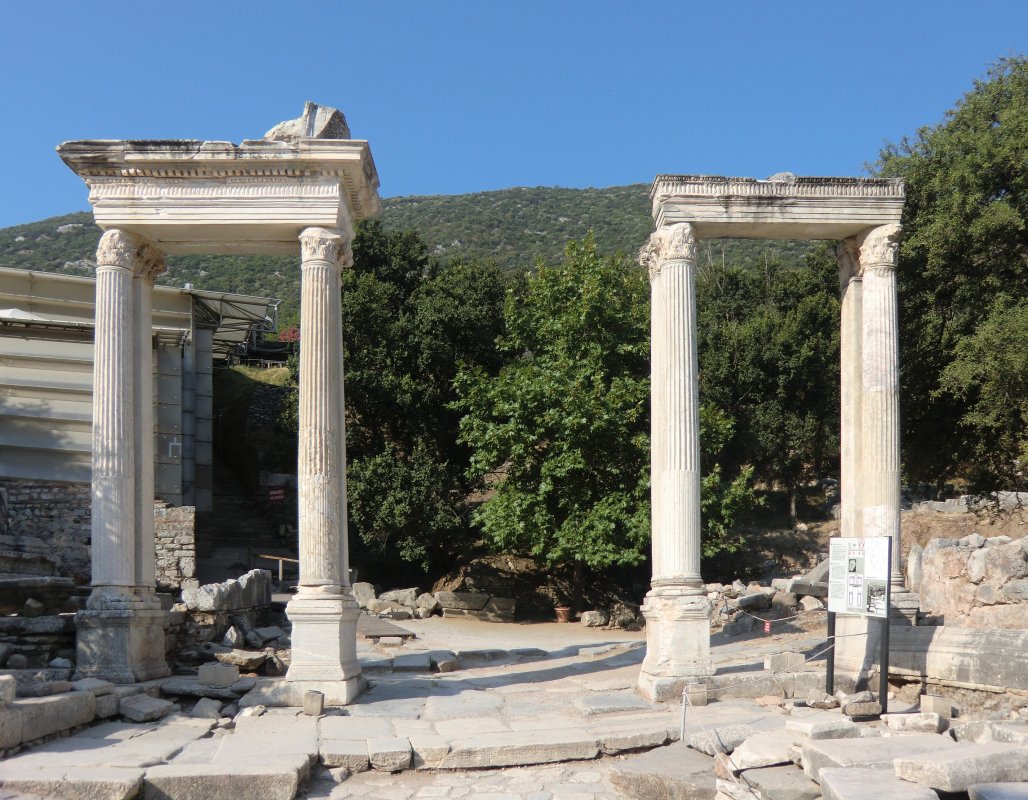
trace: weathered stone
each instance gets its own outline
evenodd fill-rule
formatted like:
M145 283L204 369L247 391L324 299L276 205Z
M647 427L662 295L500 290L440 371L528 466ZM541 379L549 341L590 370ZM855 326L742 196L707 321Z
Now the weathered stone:
M280 626L268 626L255 628L254 631L264 643L277 639L286 635L286 633Z
M420 671L427 672L431 670L431 657L429 652L422 652L420 653L410 653L400 654L394 657L392 667L394 671Z
M689 746L711 757L720 752L731 753L748 738L757 734L759 730L747 725L729 725L714 728L710 730L694 734L688 738Z
M333 768L343 767L354 773L362 772L368 770L370 764L367 740L362 738L359 739L322 739L319 745L320 757L325 766Z
M789 611L795 610L798 606L799 602L798 596L794 592L784 591L777 591L772 598L772 607Z
M14 653L8 657L6 665L8 669L17 670L27 669L29 665L28 659L24 654L18 653Z
M615 713L621 713L635 711L649 711L653 709L652 705L636 694L620 693L622 694L589 694L579 697L575 702L576 707L582 715L587 717Z
M794 652L783 652L769 655L765 657L764 664L764 669L773 672L782 672L791 670L802 666L806 660L803 654Z
M75 691L89 691L98 696L106 695L113 692L115 686L111 682L95 678L86 678L74 681L71 688Z
M904 781L897 777L892 769L888 767L878 768L828 768L821 770L819 778L820 786L824 800L865 800L870 797L876 800L938 800L937 794L929 788Z
M48 664L48 667L60 669L70 669L74 668L74 664L70 659L59 657L51 660Z
M415 607L419 591L417 587L404 589L396 589L384 592L378 596L380 600L391 602L410 607Z
M727 780L720 778L715 778L715 784L716 792L715 800L762 800L755 790L751 788L745 783L739 780Z
M858 702L848 703L842 707L842 712L849 717L869 717L881 715L882 710L881 706L876 700L867 702Z
M559 761L596 758L600 751L599 739L579 729L551 729L543 731L521 731L481 734L469 737L459 737L450 742L450 751L439 764L440 769L468 769L482 767L496 767L551 763Z
M977 784L970 787L969 792L969 800L1028 800L1028 782L1012 782L1008 783L999 783Z
M215 654L215 657L219 662L237 667L236 679L238 679L238 671L244 671L251 672L258 669L268 658L268 654L263 651L252 651L235 649L228 652L220 652Z
M168 696L209 697L230 701L235 700L253 689L257 680L253 678L240 678L227 686L213 686L202 682L194 678L183 676L169 679L161 685L161 692Z
M214 719L217 720L221 718L221 710L222 704L219 700L212 698L201 698L194 706L190 712L190 716L196 718Z
M412 765L416 768L437 768L449 752L449 741L444 737L427 733L412 733L409 740L412 752Z
M37 617L43 615L46 610L45 604L40 601L30 597L25 601L21 612L23 616L30 617Z
M19 683L17 687L17 695L21 697L41 697L65 693L72 690L72 683L68 681L35 681Z
M307 101L305 104L304 113L298 118L281 122L265 133L263 138L267 140L282 141L294 144L305 138L330 139L350 139L350 130L343 114L337 109Z
M41 767L24 767L8 763L3 770L2 780L3 788L9 792L16 792L20 795L61 798L65 800L129 800L137 795L143 783L143 769L88 766L67 767L56 765Z
M758 591L740 597L735 601L737 608L746 611L755 611L767 609L771 606L771 599L766 593Z
M824 710L837 708L839 704L837 699L833 696L819 690L812 690L808 695L806 701L806 705L811 708L820 709Z
M221 688L228 687L240 679L238 666L216 662L211 662L200 665L196 679L201 683L212 687Z
M992 741L1028 745L1028 725L1024 722L1002 722L998 721L990 724L989 729L989 734Z
M757 790L762 800L818 800L821 796L821 788L805 776L802 771L791 766L773 766L746 770L744 774L746 782Z
M810 741L802 745L803 768L807 776L817 781L821 769L833 767L861 767L878 768L891 766L894 759L929 753L937 753L944 756L943 750L951 750L958 745L946 736L913 734L905 736L850 738L846 739Z
M406 769L410 766L412 755L411 745L408 739L395 737L381 738L376 738L367 739L368 756L370 764L373 769L389 772L396 772Z
M114 694L96 695L95 704L95 716L99 719L107 719L117 714L119 709L120 699Z
M881 719L890 730L900 732L942 733L948 726L948 721L936 713L923 713L894 713L882 715Z
M351 586L354 597L361 608L366 608L368 601L376 599L376 593L373 585L365 582L357 582Z
M768 731L749 736L732 751L732 762L737 770L744 770L754 768L773 766L791 763L790 749L804 737L795 734L790 735L782 731Z
M600 610L583 611L578 618L581 624L586 627L606 627L609 623L609 615L606 611Z
M23 740L22 734L23 730L22 711L16 708L7 707L0 710L0 750L6 750L18 746Z
M493 615L502 618L508 618L512 619L515 612L516 602L513 598L509 598L493 596L487 602L482 610L482 614Z
M95 715L96 699L90 692L72 692L53 696L18 700L9 705L7 709L19 711L22 717L22 741L30 741L86 724L92 721Z
M860 736L860 729L851 720L836 713L825 712L800 718L793 718L786 721L785 727L787 731L800 734L813 740L854 738Z
M431 612L439 611L441 607L438 601L433 594L427 592L419 595L416 600L416 606Z
M325 697L323 693L315 690L306 690L303 695L303 713L309 716L319 716L323 713Z
M134 722L147 722L157 720L173 712L176 708L174 704L168 701L151 697L145 694L140 694L120 700L119 710L122 715Z
M471 610L477 611L482 610L490 599L489 595L480 593L458 592L451 592L441 591L434 594L442 609L448 609Z
M938 791L951 792L967 791L973 784L1001 782L1028 781L1028 750L1017 745L1001 743L957 744L940 751L925 751L919 754L897 755L893 765L897 776L904 780L922 784ZM895 737L899 740L915 737ZM944 737L935 737L943 741L949 741Z
M935 713L946 719L952 719L954 708L950 699L942 696L925 694L919 697L920 705L920 710L925 713Z
M799 607L804 611L810 612L811 611L821 610L825 608L824 603L816 597L809 595L805 595L799 599Z
M431 661L433 668L439 672L444 673L452 672L458 670L458 661L456 655L450 651L433 651L430 655Z
M171 797L180 800L208 800L212 798L230 798L234 800L294 800L300 780L300 774L293 761L275 756L268 756L242 763L172 764L151 767L146 770L143 800L166 800Z
M17 693L17 683L15 677L8 675L2 675L0 678L0 708L5 706L14 701Z
M666 800L714 800L716 790L713 769L713 759L679 742L649 752L625 761L612 763L609 778L620 796L634 800L652 800L657 797Z

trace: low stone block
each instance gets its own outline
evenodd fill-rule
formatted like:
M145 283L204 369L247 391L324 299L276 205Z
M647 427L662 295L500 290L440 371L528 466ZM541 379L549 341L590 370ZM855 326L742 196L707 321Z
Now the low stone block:
M941 733L947 729L948 721L938 714L924 712L920 713L907 713L885 714L880 717L890 731L900 732Z
M366 608L369 600L375 599L376 595L374 587L372 584L364 582L357 582L351 586L354 597L361 608Z
M821 740L854 738L860 736L860 729L851 720L836 713L826 712L805 717L786 720L785 730L803 735L812 740Z
M922 784L942 792L966 792L972 785L982 783L1028 781L1028 750L1017 745L993 742L982 744L956 744L941 751L927 751L923 753L897 756L893 765L897 776L904 780ZM915 737L895 737L899 740ZM945 740L943 736L936 739Z
M422 653L410 653L397 655L393 659L392 669L396 671L410 671L427 672L431 671L432 666L430 653L424 652Z
M989 735L992 741L1025 745L1028 745L1028 724L1021 722L1014 722L993 722L989 727Z
M116 695L112 694L96 696L96 701L95 716L99 719L107 719L117 714L119 709L120 701Z
M443 609L451 609L481 611L490 599L490 595L482 593L458 592L448 592L443 591L434 593L437 601Z
M66 693L72 690L72 683L68 681L37 681L33 682L24 682L17 685L17 696L22 697L40 697Z
M763 800L818 800L821 796L821 788L793 766L773 766L746 770L744 774L746 782L757 790Z
M427 592L419 595L416 599L416 603L417 607L432 612L438 611L441 607L438 601L433 594Z
M203 683L197 679L184 676L167 679L161 686L161 693L167 696L208 697L231 701L237 699L253 689L257 683L255 678L241 678L227 686L213 686ZM216 666L227 666L218 664Z
M22 717L22 741L30 741L86 724L95 718L96 699L91 693L73 692L64 694L38 698L28 698L11 703L7 708L20 710Z
M783 672L798 668L804 664L805 659L803 654L794 652L785 652L770 655L765 658L764 663L764 669L773 672Z
M514 598L508 598L492 596L481 610L485 613L500 616L504 616L513 617L516 609L516 602Z
M806 701L806 705L811 708L825 710L837 708L839 704L837 699L834 696L820 690L812 690L807 696Z
M357 716L328 716L321 719L318 726L320 739L325 740L365 740L369 738L388 738L394 736L394 729L390 720L381 718Z
M845 768L855 767L876 768L890 767L895 759L933 753L945 755L944 750L951 750L959 745L947 737L936 735L915 734L904 736L836 739L811 741L802 745L802 761L805 774L817 782L821 769L834 767Z
M216 720L221 718L221 710L222 704L219 700L212 698L201 698L194 706L190 712L190 716L195 718L210 719Z
M343 767L354 773L362 772L368 770L370 763L367 740L363 739L330 739L321 741L319 747L320 759L326 767L333 768Z
M233 649L227 652L219 652L214 655L217 661L221 663L237 667L236 678L237 680L240 671L251 672L258 669L268 659L268 653L261 651L254 651L239 649Z
M458 668L458 661L456 655L450 651L433 651L430 655L432 665L434 669L441 673L455 672Z
M4 750L9 749L18 745L23 741L22 734L22 714L20 710L9 708L0 709L0 750Z
M1028 800L1028 782L1018 782L1014 783L1000 783L978 784L969 788L969 800Z
M746 725L729 725L718 727L689 736L687 741L689 746L712 757L717 753L731 753L748 738L755 735L759 732L756 728Z
M415 768L421 768L432 769L437 767L450 751L449 741L441 736L428 733L415 733L410 736L410 742L412 754L412 763Z
M96 696L102 696L111 694L114 690L114 684L108 681L95 678L85 678L72 682L72 689L75 691L90 691Z
M599 738L576 728L539 731L520 731L480 734L475 736L458 738L451 741L450 751L438 765L442 769L465 769L527 765L596 758L600 751Z
M10 675L2 675L0 678L0 708L4 707L15 700L17 693L17 683L15 678Z
M609 778L619 795L630 800L652 800L656 798L666 798L670 800L715 800L716 789L712 758L679 743L654 750L629 760L612 764Z
M820 772L820 787L824 800L866 800L870 798L877 800L938 800L938 795L929 788L902 780L890 768L851 768L847 769L827 768Z
M260 761L249 760L232 763L188 764L170 764L152 767L145 771L143 800L209 800L213 798L230 798L234 800L294 800L300 781L300 771L289 761L270 756Z
M158 720L171 713L177 708L174 704L166 700L153 698L145 694L140 694L122 700L119 705L119 712L128 719L134 722L146 722Z
M409 607L415 607L419 591L417 587L402 589L396 589L384 592L379 597L380 600L386 601Z
M599 715L637 711L653 711L653 706L641 697L634 693L618 694L588 694L576 699L575 706L582 715L587 717Z
M801 736L781 731L770 731L755 734L747 738L735 748L732 754L732 762L737 770L742 770L780 765L791 763L790 751L797 742L803 740Z
M951 719L955 710L950 699L942 696L925 694L920 697L920 711L928 713L938 713L942 718Z
M64 800L129 800L137 795L143 782L143 769L103 767L64 767L56 765L43 767L21 767L9 763L4 765L1 779L4 789L29 796L58 797Z
M227 688L240 679L239 666L217 662L210 662L200 665L196 680L205 685L218 688Z
M389 772L401 771L411 766L412 752L410 741L405 738L389 737L391 738L371 738L367 740L368 755L371 767L377 770Z

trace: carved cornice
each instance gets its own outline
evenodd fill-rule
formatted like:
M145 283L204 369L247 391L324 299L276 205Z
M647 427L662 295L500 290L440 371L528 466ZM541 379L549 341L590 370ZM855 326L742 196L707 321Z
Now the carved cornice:
M674 260L695 261L697 250L693 226L686 222L663 227L652 233L647 242L640 251L638 258L641 265L647 268L651 282L659 275L664 263Z
M123 267L151 281L166 270L163 254L142 237L117 229L109 229L101 236L97 250L97 269L107 266Z
M904 197L904 183L899 179L836 177L797 177L787 173L780 173L767 180L760 180L752 178L697 175L657 175L651 187L651 198L683 195L689 196L788 197L804 198L809 197Z
M896 267L898 250L902 229L900 225L893 224L876 227L869 231L863 238L859 252L859 259L862 273L868 270L894 270Z
M348 265L351 259L351 251L349 241L337 231L322 228L312 227L304 230L299 237L301 245L302 262L321 261L341 265Z

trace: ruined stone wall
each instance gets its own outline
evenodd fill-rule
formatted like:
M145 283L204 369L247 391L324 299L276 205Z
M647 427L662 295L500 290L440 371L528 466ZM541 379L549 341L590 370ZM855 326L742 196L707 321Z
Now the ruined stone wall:
M158 591L164 591L177 593L183 588L190 588L198 585L196 579L195 530L195 506L175 506L160 502L155 504L155 518L154 527L156 558L156 579Z
M976 533L959 539L933 539L923 550L915 545L908 558L908 568L911 587L918 589L922 620L919 624L981 629L1028 629L1028 538L1017 539L1001 536L986 539Z
M0 478L0 495L3 501L0 514L0 573L12 575L57 575L69 577L82 585L90 582L91 488L87 483L52 482L22 479Z

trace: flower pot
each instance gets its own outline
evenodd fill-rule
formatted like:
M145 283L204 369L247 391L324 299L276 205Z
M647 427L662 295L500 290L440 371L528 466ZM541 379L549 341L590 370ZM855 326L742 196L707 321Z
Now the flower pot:
M570 620L570 615L571 611L570 607L564 606L555 607L556 622L561 623L568 623Z

